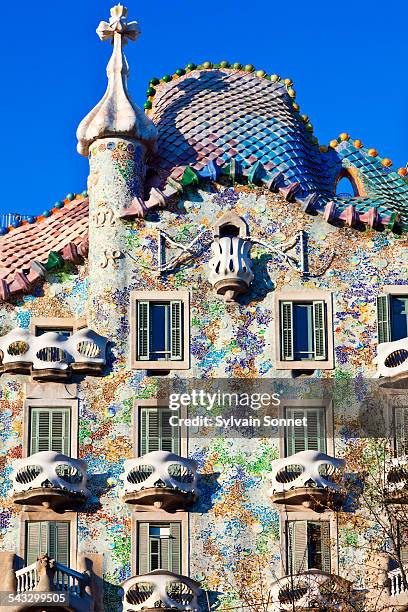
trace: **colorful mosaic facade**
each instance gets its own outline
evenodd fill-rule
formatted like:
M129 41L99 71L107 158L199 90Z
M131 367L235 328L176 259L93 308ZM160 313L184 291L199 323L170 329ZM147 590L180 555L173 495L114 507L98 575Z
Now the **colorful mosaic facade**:
M291 379L308 374L290 367L278 368L280 341L276 339L277 295L283 291L330 292L334 317L327 322L329 335L333 334L333 365L321 369L317 361L308 373L313 379L360 380L377 376L377 298L387 286L408 287L408 244L405 233L408 187L404 177L346 135L323 151L313 139L307 118L301 117L293 101L293 85L249 69L203 66L165 81L151 93L147 111L158 131L158 149L133 133L97 134L89 145L90 171L87 196L72 199L49 215L13 229L1 239L3 289L0 322L1 336L16 328L27 329L40 317L85 320L88 327L109 340L102 377L73 372L69 381L33 381L29 375L5 370L1 377L0 444L0 552L22 555L26 514L10 499L12 462L24 456L24 401L31 397L45 399L69 383L70 397L78 399L78 458L86 460L90 495L77 513L77 555L100 557L102 584L93 592L94 610L121 610L121 584L135 574L137 549L135 521L144 518L123 501L123 463L134 456L135 402L155 399L164 378ZM198 581L209 596L201 595L201 607L237 605L248 583L260 598L259 570L271 584L284 575L285 553L281 535L286 514L271 501L269 475L280 454L279 440L266 437L227 438L221 435L210 439L191 437L187 454L198 462L199 497L185 515L183 573ZM189 368L164 374L132 368L131 292L174 291L190 291ZM254 279L246 293L232 302L223 301L208 281L215 223L229 210L245 220L253 243L250 257ZM351 581L354 589L363 594L373 580L368 559L373 527L358 522L359 510L346 510L336 520L336 561L333 573ZM334 449L336 456L347 454L347 426L334 412ZM358 192L347 200L336 197L335 184L347 170ZM35 227L41 242L37 255L28 232ZM175 244L189 245L195 242L180 259ZM166 262L176 256L175 264L162 272L164 247ZM47 232L61 239L48 248ZM84 209L90 211L85 230L81 227ZM387 566L377 572L386 583ZM12 245L17 245L15 260L10 260ZM302 242L290 242L303 231Z

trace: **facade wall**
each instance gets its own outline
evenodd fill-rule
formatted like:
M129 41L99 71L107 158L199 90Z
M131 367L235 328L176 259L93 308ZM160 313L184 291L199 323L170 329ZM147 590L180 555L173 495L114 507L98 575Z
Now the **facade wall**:
M132 574L132 556L132 511L121 501L121 473L124 460L133 456L132 414L135 400L156 398L158 378L130 368L130 343L129 296L131 291L186 290L191 291L191 369L168 376L193 377L290 378L290 370L276 370L276 293L282 290L326 290L332 293L335 366L333 370L315 370L313 377L355 378L375 376L373 361L376 351L376 296L383 292L384 285L408 285L408 259L407 240L390 232L360 231L328 225L320 216L309 216L280 197L251 187L228 188L218 185L194 193L170 207L150 214L147 218L123 223L121 273L126 286L118 286L114 259L105 268L95 265L100 252L90 250L90 278L87 265L50 275L33 296L25 296L1 307L0 330L2 335L16 327L29 328L34 316L87 318L94 330L109 337L108 366L103 378L89 376L74 382L79 403L79 457L87 460L92 494L85 508L78 513L78 553L104 553L105 609L112 610L117 598L115 586ZM281 576L280 513L267 497L267 478L272 460L279 457L279 442L272 439L219 439L189 441L189 454L199 462L200 496L187 517L190 543L185 567L190 576L199 580L213 592L226 590L224 578L232 561L244 556L248 561L233 567L236 577L267 558L272 578ZM277 247L302 229L307 233L307 253L311 275L303 278L277 255L253 245L251 257L255 277L249 292L236 303L226 304L209 285L207 262L210 256L211 232L218 217L229 208L246 219L251 235ZM0 442L0 551L15 551L21 533L20 510L7 499L12 460L22 456L23 407L28 376L2 374L1 381ZM158 228L168 233L176 241L189 242L203 229L209 230L196 247L197 257L168 274L157 275ZM363 553L352 545L366 536L354 523L339 525L339 573L347 577L357 573L357 584L364 586ZM97 288L97 305L88 313L88 299L92 282ZM335 421L335 451L341 447L342 425Z

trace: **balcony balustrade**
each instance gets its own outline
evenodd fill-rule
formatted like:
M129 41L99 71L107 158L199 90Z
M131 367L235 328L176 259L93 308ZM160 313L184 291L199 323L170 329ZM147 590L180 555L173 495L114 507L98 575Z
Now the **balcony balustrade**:
M398 600L398 605L408 604L408 588L405 587L403 578L402 573L400 567L388 572L389 585L390 591L390 597ZM408 573L406 572L407 577L408 577Z
M72 373L89 374L100 374L106 362L106 351L107 339L87 328L82 329L70 336L55 332L47 332L36 337L25 329L17 328L0 338L0 372L27 374L31 374L34 380L57 380L69 378Z
M323 612L330 610L344 611L353 609L350 605L352 601L351 590L351 583L347 580L336 575L327 573L316 569L311 569L299 574L286 576L275 582L271 588L272 612L302 612L306 611L315 612Z
M331 457L319 451L308 450L300 452L286 458L272 461L272 471L269 476L272 484L270 491L271 498L274 503L297 507L310 508L316 511L322 511L328 508L340 506L343 496L341 485L344 475L344 460Z
M124 483L124 501L135 506L135 510L142 510L163 509L167 511L181 510L195 502L198 493L197 486L197 464L194 460L182 457L166 451L153 451L139 458L127 460L124 465L124 472L121 476Z
M14 503L55 509L63 506L67 507L84 503L90 494L87 488L87 465L83 460L73 459L65 455L52 451L43 451L22 459L15 460L11 476L12 484L10 495Z
M123 592L123 612L138 612L142 610L147 612L159 609L164 612L166 610L173 610L199 612L198 597L200 593L200 585L195 581L189 578L167 571L159 569L143 575L130 578L122 584Z
M377 365L377 377L394 377L408 374L408 338L404 338L397 341L381 343L377 345L377 354L373 361L373 363Z

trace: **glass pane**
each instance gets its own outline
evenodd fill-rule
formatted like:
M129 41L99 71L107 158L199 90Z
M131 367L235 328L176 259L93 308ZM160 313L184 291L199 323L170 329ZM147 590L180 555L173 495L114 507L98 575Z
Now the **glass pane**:
M321 524L317 522L308 522L308 569L312 569L310 568L321 570L323 569L322 558L322 545Z
M408 296L401 296L397 297L393 296L391 300L391 339L393 341L399 340L408 336Z
M314 346L313 323L313 304L307 304L295 303L293 305L294 351L294 360L309 360L314 359Z
M152 360L166 360L170 358L170 327L169 323L170 309L169 303L160 303L150 302L150 358Z
M52 332L54 332L62 335L66 338L70 337L71 336L73 332L72 328L46 328L36 327L36 336L39 336L45 333Z

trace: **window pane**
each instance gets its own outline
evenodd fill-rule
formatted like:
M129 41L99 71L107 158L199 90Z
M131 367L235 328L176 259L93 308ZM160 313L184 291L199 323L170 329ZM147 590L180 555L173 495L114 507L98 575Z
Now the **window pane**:
M308 522L308 569L312 568L322 570L322 546L321 527L321 523Z
M293 310L294 344L294 360L307 360L314 359L313 317L313 305L309 304L293 303Z
M150 345L151 353L150 358L153 360L167 360L170 355L170 336L169 313L169 303L160 303L150 302L150 336L151 340Z
M36 327L36 331L35 336L39 336L45 333L52 332L60 334L67 338L71 336L73 332L72 328L46 328Z
M391 337L392 341L399 340L408 336L408 296L403 296L399 297L393 296L391 299L391 316L392 324Z

